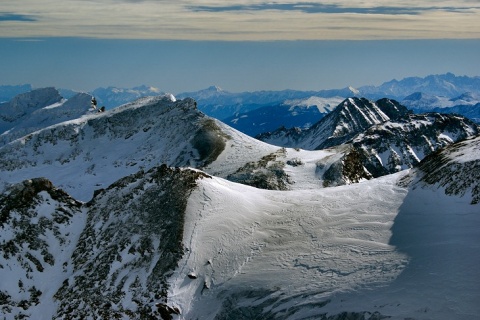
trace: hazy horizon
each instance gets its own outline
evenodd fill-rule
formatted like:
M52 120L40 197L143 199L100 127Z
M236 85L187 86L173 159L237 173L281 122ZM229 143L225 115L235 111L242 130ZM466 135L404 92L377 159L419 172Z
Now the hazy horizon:
M0 67L2 74L0 84L9 85L28 83L35 87L51 86L82 91L90 91L99 87L115 86L129 88L140 85L150 85L167 92L176 93L199 90L215 85L232 92L293 89L298 90L317 90L342 88L350 86L377 85L387 81L413 76L423 76L451 72L457 75L480 76L480 65L477 60L480 55L480 40L325 41L228 42L206 41L109 40L66 38L49 38L29 41L14 39L0 39Z

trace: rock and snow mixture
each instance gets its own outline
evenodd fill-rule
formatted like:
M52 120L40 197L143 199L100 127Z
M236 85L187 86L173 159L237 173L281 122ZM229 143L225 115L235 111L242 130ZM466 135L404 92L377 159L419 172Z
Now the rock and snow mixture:
M277 147L258 141L198 112L194 100L163 96L146 98L101 114L93 114L36 131L0 147L0 311L2 318L67 319L146 319L151 318L180 319L472 319L480 315L480 275L478 267L480 252L479 177L480 139L477 135L432 153L416 167L376 178L358 173L365 169L359 161L345 161L350 145L315 151ZM339 169L334 175L328 168L342 162L350 171ZM379 124L393 132L393 125Z

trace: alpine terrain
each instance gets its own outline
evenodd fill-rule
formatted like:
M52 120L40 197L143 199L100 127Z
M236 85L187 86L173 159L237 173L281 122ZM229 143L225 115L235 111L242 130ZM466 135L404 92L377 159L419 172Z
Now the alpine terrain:
M480 314L480 232L480 139L478 126L464 117L434 113L414 115L395 100L348 98L309 129L269 135L263 143L201 113L194 98L177 99L171 94L152 97L146 97L104 112L89 112L18 135L13 126L3 130L0 151L0 313L4 319L326 319L474 319ZM22 112L1 110L3 124L26 128L36 110L61 110L72 98L42 103Z

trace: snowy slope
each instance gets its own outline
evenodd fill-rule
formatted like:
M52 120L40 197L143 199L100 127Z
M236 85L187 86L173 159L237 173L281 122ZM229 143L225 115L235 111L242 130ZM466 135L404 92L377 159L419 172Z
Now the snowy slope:
M40 105L41 108L35 110L24 114L23 116L16 120L4 125L0 134L0 146L38 130L42 129L48 126L70 120L76 119L93 111L90 109L92 96L85 93L78 93L70 98L61 100L51 104L47 104L55 100L51 98L47 102ZM57 90L52 90L50 94L56 97L58 94Z
M480 313L479 298L480 274L477 267L480 249L478 228L480 224L478 203L471 206L471 197L462 192L452 195L438 177L419 185L430 173L422 169L432 165L433 156L427 159L418 171L393 175L350 186L297 192L261 191L216 178L200 181L200 188L192 194L187 211L184 241L187 251L176 274L170 279L169 304L181 310L180 319L247 319L253 316L269 319L298 319L303 318L330 319L379 319L383 317L393 319L457 319L474 318ZM471 172L472 165L478 167L479 156L478 137L466 142L458 143L437 155L448 158L456 174L465 177L471 174L476 177L463 186L468 190L478 190L478 172ZM439 169L447 178L452 171ZM457 166L468 161L470 166ZM462 185L461 178L456 183Z
M0 134L13 127L17 123L27 117L33 112L53 104L60 102L62 98L56 88L48 88L37 89L17 95L12 100L0 104Z
M424 185L426 184L435 185L445 190L448 195L459 195L463 197L471 198L471 204L478 204L480 201L480 182L478 178L480 177L480 136L477 135L448 146L438 152L433 153L426 158L419 167L420 172L423 173L418 184Z
M297 318L322 314L322 308L337 293L358 289L364 287L375 288L398 276L408 262L407 257L389 244L391 226L406 191L395 186L391 180L339 188L282 192L274 191L263 191L215 179L200 182L200 189L192 194L187 212L184 241L185 246L188 250L177 272L171 279L172 286L169 292L169 304L182 310L182 319L189 319L195 316L203 319L213 319L216 314L221 320L230 317L242 319L252 314L266 318ZM193 272L198 277L194 280L187 279L188 274Z
M347 186L312 190L282 191L261 190L189 170L172 169L162 166L126 177L98 194L87 204L79 204L43 180L17 187L7 195L15 199L7 210L3 206L2 241L15 237L46 246L44 251L15 242L15 252L2 245L2 266L10 266L0 270L4 280L0 285L3 313L8 320L16 315L35 315L35 319L68 318L104 318L141 319L149 316L179 319L301 319L448 319L475 318L479 312L478 229L480 223L478 204L471 205L471 196L446 195L446 188L421 180L426 174L420 169ZM445 156L453 163L479 162L477 138L465 145L458 145ZM22 190L28 190L33 198L27 202L18 197L27 194ZM18 257L28 257L21 266L16 263ZM464 154L460 161L453 160L456 152ZM456 167L456 174L465 174L464 167ZM30 184L46 187L29 189ZM21 230L29 230L27 238Z
M206 118L195 110L193 99L176 103L172 96L144 98L134 103L105 112L88 115L80 118L49 127L22 138L0 148L1 160L0 180L5 183L16 183L25 179L41 176L49 178L57 185L83 201L89 200L95 189L106 187L118 179L141 169L146 169L165 163L171 166L203 165L209 161L209 157L221 151L225 139L215 134L216 127L214 121ZM200 141L192 141L196 135ZM216 142L220 149L216 150Z
M29 318L35 315L38 319L52 319L58 304L54 299L54 295L72 269L71 256L77 245L78 239L85 226L86 221L85 212L82 208L82 204L72 198L61 190L57 189L47 179L32 179L14 186L6 193L0 195L0 274L2 280L0 284L0 312L3 318L12 319L16 316Z
M0 188L10 183L16 183L32 177L45 177L77 198L88 202L95 189L104 188L118 179L142 169L148 169L164 163L170 166L186 166L202 168L209 173L226 178L237 173L240 169L250 175L275 174L279 170L283 172L289 169L288 161L296 161L300 153L294 150L286 150L266 144L243 134L214 119L207 117L196 109L194 99L177 100L172 96L141 98L134 102L103 113L96 113L45 128L14 141L0 148ZM312 186L319 186L314 162L332 153L320 151L308 156L303 163L310 176ZM289 179L288 188L295 183L295 172L289 178L283 173L279 181L273 181L271 189ZM231 176L236 181L240 181L238 176ZM274 158L278 161L268 161ZM303 177L303 171L298 174Z

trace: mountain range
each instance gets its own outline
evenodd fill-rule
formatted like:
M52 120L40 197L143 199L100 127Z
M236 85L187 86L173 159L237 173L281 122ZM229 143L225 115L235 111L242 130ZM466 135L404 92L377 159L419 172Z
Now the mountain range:
M459 113L472 119L479 119L478 103L480 103L480 77L457 76L451 73L436 75L431 75L424 77L410 77L399 80L392 80L377 86L368 85L357 88L349 87L338 89L307 91L292 90L247 92L233 93L214 86L199 91L174 94L179 99L190 97L197 101L199 110L210 116L226 122L237 129L255 128L249 135L256 136L265 127L264 132L273 130L283 126L287 128L296 127L305 128L321 119L326 113L324 108L330 104L329 111L343 99L351 97L363 97L372 100L383 98L393 99L417 113L427 112L435 108L446 108L441 111L447 113ZM144 96L163 95L163 91L154 87L142 85L134 88L120 88L116 87L98 88L88 94L95 96L100 106L104 106L108 109L127 103ZM0 102L10 100L20 93L25 93L32 90L31 85L10 86L0 86ZM57 89L63 97L67 99L78 93L68 89ZM264 114L268 110L275 110L276 118L266 121ZM319 113L312 107L319 108ZM267 108L263 111L255 109ZM315 121L308 119L309 115ZM291 117L292 113L298 117Z
M42 319L252 319L447 319L474 318L480 313L479 268L480 137L478 125L465 117L435 113L414 114L397 101L387 98L372 100L356 97L347 98L308 129L294 129L290 135L274 135L277 145L259 141L200 111L199 101L167 95L144 97L104 112L93 112L85 105L92 96L83 94L65 100L53 87L1 106L0 111L5 129L0 154L0 309L5 319L29 318ZM62 122L54 121L64 110L76 109Z

